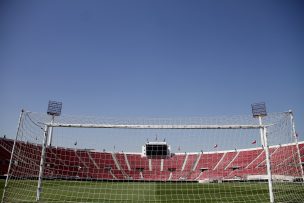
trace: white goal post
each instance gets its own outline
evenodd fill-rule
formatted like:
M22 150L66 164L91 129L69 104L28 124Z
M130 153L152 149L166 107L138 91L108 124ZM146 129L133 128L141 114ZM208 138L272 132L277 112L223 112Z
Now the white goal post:
M293 115L291 111L271 114L263 118L263 122L251 116L236 116L177 118L116 118L61 116L55 118L44 114L22 111L15 140L2 140L3 145L12 146L12 152L3 195L2 202L18 202L22 201L37 202L54 202L58 201L75 202L119 202L123 201L134 202L290 202L300 202L304 197L298 193L304 192L301 154L304 150L304 143L297 140ZM152 153L141 152L141 147L150 143Z

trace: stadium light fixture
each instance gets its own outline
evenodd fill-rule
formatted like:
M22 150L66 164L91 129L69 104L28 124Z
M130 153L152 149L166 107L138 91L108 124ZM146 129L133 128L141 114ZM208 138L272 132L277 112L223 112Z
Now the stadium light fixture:
M47 112L47 114L52 116L52 120L51 122L53 125L55 118L55 116L60 116L61 114L62 106L62 102L54 101L49 100ZM49 130L49 136L47 141L47 145L50 146L52 145L53 128L54 127L50 127Z
M270 202L273 203L274 201L273 188L272 175L270 161L270 156L268 143L267 136L267 131L265 127L261 128L260 127L260 132L261 142L262 146L265 151L266 159L266 165L268 177L268 182L269 192ZM267 116L266 106L265 102L258 102L260 103L255 103L251 105L252 109L252 113L254 118L258 118L259 120L259 125L262 126L262 118L265 116Z
M50 100L48 104L47 114L49 115L56 116L60 116L61 114L62 106L62 102L52 101Z
M253 118L254 117L262 117L267 115L266 106L265 102L258 102L260 103L255 103L251 105L252 109Z
M265 102L258 102L260 103L255 103L251 104L252 110L252 114L254 118L258 118L259 122L259 126L260 125L264 124L262 122L262 118L267 115L266 106ZM264 134L262 129L260 129L261 142L262 146L265 146L265 141L263 135Z

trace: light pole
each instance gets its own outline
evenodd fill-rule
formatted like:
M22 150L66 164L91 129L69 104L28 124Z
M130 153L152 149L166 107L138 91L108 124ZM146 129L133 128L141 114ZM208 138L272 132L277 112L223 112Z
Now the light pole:
M270 155L268 142L267 135L267 127L265 126L263 126L262 119L265 116L267 116L267 114L265 102L261 102L259 103L255 103L251 105L252 109L252 114L254 118L258 118L259 119L260 131L261 143L265 152L266 158L265 156L267 170L268 182L269 194L270 202L272 203L274 202L273 185L272 180L272 176L270 160Z
M60 116L61 114L62 106L62 102L52 101L50 100L48 104L47 114L52 116L51 124L53 124L55 120L55 118L56 116ZM52 145L53 128L54 127L50 127L49 129L49 133L47 134L49 134L47 142L47 145L50 146Z

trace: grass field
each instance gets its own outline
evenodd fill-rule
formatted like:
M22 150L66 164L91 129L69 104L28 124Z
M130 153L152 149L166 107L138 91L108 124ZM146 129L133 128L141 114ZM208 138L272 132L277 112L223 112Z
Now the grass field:
M85 202L124 203L160 202L179 203L194 203L199 202L203 203L220 202L258 203L269 202L268 188L266 183L226 183L216 184L212 183L208 184L188 183L151 183L129 182L91 182L69 181L44 181L42 198L40 202L44 203L49 202ZM37 181L22 181L11 181L7 193L8 199L4 202L35 202ZM277 184L275 191L276 202L285 202L300 203L304 202L304 189L303 185L287 184ZM1 189L4 185L4 180L1 180Z

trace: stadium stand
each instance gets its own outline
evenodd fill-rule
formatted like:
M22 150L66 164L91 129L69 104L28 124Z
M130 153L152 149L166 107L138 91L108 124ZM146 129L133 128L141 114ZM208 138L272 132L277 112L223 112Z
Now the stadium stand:
M134 180L157 181L176 181L180 180L199 181L210 180L245 180L249 177L266 175L265 154L262 148L254 148L238 150L211 152L185 153L176 153L167 158L150 158L142 156L140 153L117 152L102 152L91 150L85 150L57 147L47 147L46 156L46 164L45 177L52 179L87 179L110 180ZM293 154L296 150L296 144L290 144L270 147L271 159L273 166L273 175L280 175L283 171L290 170L289 174L296 174L298 171L289 164L294 157ZM41 146L35 144L17 141L18 148L25 152L28 152L22 162L33 165L33 167L39 167ZM5 178L7 171L14 141L12 139L0 138L0 176ZM304 142L300 142L299 147L301 155L302 165L304 161ZM33 177L38 174L32 174Z

